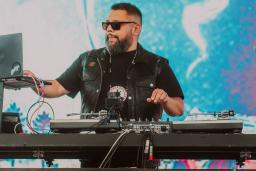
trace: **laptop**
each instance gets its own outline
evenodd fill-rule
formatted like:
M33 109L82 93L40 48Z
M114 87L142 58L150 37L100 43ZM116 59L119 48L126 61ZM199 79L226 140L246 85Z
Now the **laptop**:
M7 78L14 78L20 76L24 75L23 74L22 65L23 67L22 39L22 34L20 33L15 33L17 34L1 35L0 38L0 79Z
M22 37L22 33L13 33L15 34L1 35L0 36L0 81L4 82L4 87L8 89L17 89L22 88L31 87L35 86L34 80L30 77L26 76L23 76L23 58ZM50 85L51 83L47 81L42 80L43 84L46 85ZM38 86L41 82L37 82Z

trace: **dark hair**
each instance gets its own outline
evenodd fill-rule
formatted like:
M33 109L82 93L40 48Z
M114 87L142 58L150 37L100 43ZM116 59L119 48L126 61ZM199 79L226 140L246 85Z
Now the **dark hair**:
M117 3L111 6L111 10L124 10L130 15L135 15L139 17L142 24L142 14L138 7L135 6L135 5L128 3Z

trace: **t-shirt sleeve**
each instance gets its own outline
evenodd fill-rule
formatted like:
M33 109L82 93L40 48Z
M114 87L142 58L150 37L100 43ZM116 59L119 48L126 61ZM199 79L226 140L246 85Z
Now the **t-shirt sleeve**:
M69 96L73 98L77 95L76 94L80 91L80 85L81 81L80 77L81 78L79 74L81 73L81 56L75 60L69 68L56 79L66 90L70 92L68 95Z
M157 87L161 89L165 90L168 95L168 96L173 97L182 97L180 98L184 99L184 96L180 85L174 73L169 65L167 60L162 60L161 62L162 68L157 79Z

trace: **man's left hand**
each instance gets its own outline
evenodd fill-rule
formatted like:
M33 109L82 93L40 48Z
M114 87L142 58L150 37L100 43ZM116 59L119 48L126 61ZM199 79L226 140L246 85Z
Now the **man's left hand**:
M168 95L164 90L156 88L152 93L151 97L149 98L147 98L147 102L158 104L165 104L168 100Z

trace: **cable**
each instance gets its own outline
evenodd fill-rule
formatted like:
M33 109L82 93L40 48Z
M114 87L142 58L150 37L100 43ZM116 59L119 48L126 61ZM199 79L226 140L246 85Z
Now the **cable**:
M18 123L14 126L13 132L14 130L14 134L17 134L16 130L18 126L18 125L22 125L22 123L20 122Z
M39 134L39 132L38 132L32 127L32 123L34 115L36 114L43 105L43 104L47 104L51 109L52 110L53 120L54 118L54 111L51 105L48 103L44 101L44 98L45 93L44 88L44 84L42 80L38 78L35 78L31 76L28 77L31 77L35 85L36 91L37 89L37 93L39 97L39 98L36 102L31 105L27 113L26 121L27 123L28 128L33 132L31 133L35 133ZM30 120L29 121L29 116L30 110L37 104L39 104L38 108L32 113ZM50 129L49 132L47 133L50 133ZM43 100L40 99L42 99L43 97ZM39 82L39 86L38 84Z
M144 135L143 140L144 138L143 142L144 141L143 151L141 164L142 168L145 168L145 161L148 159L150 151L150 144L152 140L151 133L152 132L145 132Z
M87 129L91 130L86 133L87 134L88 134L92 132L93 131L94 131L102 125L108 118L106 117L104 118L103 118L96 123L92 125Z
M27 113L26 119L27 125L32 132L34 133L41 134L35 130L32 126L29 122L29 114L32 108L38 103L47 104L50 108L52 112L53 118L54 119L55 118L54 113L54 111L52 107L48 102L44 101L38 101L34 103L30 106L30 107Z
M41 104L40 102L38 103L39 105L37 108L32 114L29 121L29 125L32 125L32 120L35 114L37 113L38 116L38 112L41 107L42 107L44 101L44 97Z
M115 147L119 147L116 145L121 142L118 142L126 135L130 133L130 130L124 130L124 132L119 136L111 147L109 151L101 163L99 167L100 168L104 168L107 164L109 161L110 155L112 156L114 155L110 153L117 151L116 150L117 148ZM116 148L115 150L113 149Z
M111 162L112 158L120 144L122 143L122 141L126 135L129 135L127 134L131 131L127 130L129 132L124 132L126 133L122 135L124 136L120 137L121 138L117 141L116 142L116 143L112 150L113 151L109 151L109 157L107 157L107 158L104 165L103 166L104 169L108 163L110 166L110 160Z
M145 148L143 141L144 143L146 139L146 135L145 137L146 134L144 133L141 139L140 145L137 152L137 166L139 166L139 159L141 154L141 159L140 168L142 166L142 162L144 157L143 149ZM142 145L142 150L141 148Z
M42 96L40 95L40 91L38 85L37 86L37 81L39 81L39 79L35 78L32 76L27 76L31 78L32 78L33 81L36 89L37 91L37 95L38 93L39 99L38 98L37 102L41 101ZM27 124L30 130L34 133L35 131L31 126L31 121L29 124L28 115L27 113ZM36 111L38 111L41 106L40 104L39 106L36 110L32 115L33 116ZM40 88L42 88L41 85L42 84L39 84Z
M33 132L31 133L35 133L40 134L35 130L33 129L29 121L29 115L30 111L32 108L33 107L38 103L41 101L36 101L38 102L33 103L30 107L28 111L26 116L26 120L28 128Z
M37 93L41 98L40 93L36 80L38 81L38 79L31 76L27 76L30 77L31 77L33 81L37 91Z
M111 153L108 159L105 163L106 163L104 167L108 164L108 168L110 166L112 159L113 156L120 145L123 141L123 140L128 134L129 133L132 131L130 129L129 132L120 138L120 140L119 140L114 148Z
M109 110L109 111L105 117L100 120L96 123L90 126L89 128L90 129L88 130L93 129L90 131L86 133L88 134L93 131L94 131L102 125L102 124L111 119L111 115L108 114L110 114L112 109L115 105L112 105Z
M154 160L153 149L153 143L152 134L150 134L150 138L148 139L150 139L149 148L149 154L148 159L149 161L153 161Z

